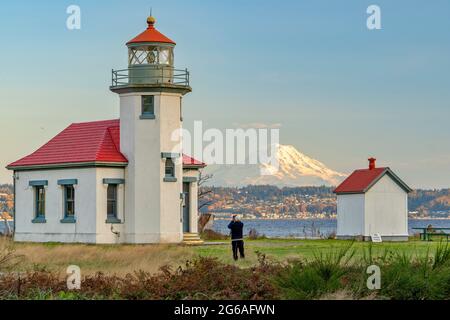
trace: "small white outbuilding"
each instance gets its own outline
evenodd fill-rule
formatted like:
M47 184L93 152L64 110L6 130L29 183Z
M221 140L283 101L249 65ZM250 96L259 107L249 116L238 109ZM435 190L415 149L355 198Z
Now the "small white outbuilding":
M337 239L349 239L361 236L365 240L369 240L375 234L380 234L384 241L408 241L408 193L413 190L407 185L388 167L377 168L375 164L376 159L370 157L369 162L369 168L356 170L333 191L337 194Z

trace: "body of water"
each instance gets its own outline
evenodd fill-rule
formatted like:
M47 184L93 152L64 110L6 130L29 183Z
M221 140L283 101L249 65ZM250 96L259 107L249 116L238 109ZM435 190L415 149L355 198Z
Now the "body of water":
M297 237L301 238L305 237L309 238L314 237L325 236L336 232L337 224L336 219L310 219L306 220L300 219L272 220L248 219L250 220L243 220L244 226L244 233L248 234L249 230L253 228L260 234L271 238L282 237ZM419 230L414 230L411 228L422 227L426 227L431 224L434 227L450 227L450 219L409 219L409 234L412 235L419 232ZM215 220L213 224L213 229L218 232L225 234L229 234L229 230L227 227L229 223L229 220Z
M336 232L337 223L336 219L310 219L306 220L300 219L278 220L270 220L251 219L247 220L243 220L244 224L244 233L248 234L249 230L253 228L260 234L269 237L299 237L301 238L306 237L308 238L328 235ZM411 236L419 231L411 228L420 227L426 227L430 224L435 227L450 227L450 219L409 219L409 232ZM214 220L213 229L218 232L225 234L229 234L229 230L227 227L230 220ZM5 230L5 225L3 221L0 221L0 234ZM12 220L10 223L11 228L14 226Z
M4 233L5 229L6 231L6 226L4 220L0 220L0 234ZM8 222L11 228L12 231L13 228L13 223L14 222L10 221Z

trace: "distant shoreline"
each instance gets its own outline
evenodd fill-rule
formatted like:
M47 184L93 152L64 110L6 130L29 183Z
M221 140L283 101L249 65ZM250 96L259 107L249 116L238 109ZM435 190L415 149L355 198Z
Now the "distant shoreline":
M336 220L336 217L332 218L312 218L314 217L308 218L298 218L295 217L291 218L240 218L243 220L302 220L306 221L311 220L321 220L325 221L330 220ZM447 218L441 217L408 217L408 219L417 220L450 220L450 217L445 217ZM219 217L215 217L214 220L228 220L232 217L231 216L230 214L230 218Z
M242 218L242 220L268 220L266 221L275 220L301 220L305 221L312 220L321 220L325 221L332 220L336 220L336 218L316 218L310 217L312 218ZM414 220L450 220L450 217L445 218L441 217L410 217L407 219ZM229 218L219 217L215 217L214 220L229 220ZM14 222L14 220L12 219L7 219L7 222ZM0 222L4 222L4 220L0 220Z

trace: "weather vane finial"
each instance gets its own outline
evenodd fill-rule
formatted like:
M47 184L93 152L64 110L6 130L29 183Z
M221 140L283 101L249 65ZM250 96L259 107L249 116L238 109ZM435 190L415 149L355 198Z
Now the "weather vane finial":
M153 28L156 21L156 20L152 15L152 6L150 9L150 15L147 19L148 26L149 28Z

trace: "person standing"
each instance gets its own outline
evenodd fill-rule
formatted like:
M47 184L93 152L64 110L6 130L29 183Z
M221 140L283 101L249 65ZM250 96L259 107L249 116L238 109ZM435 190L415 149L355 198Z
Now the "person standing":
M232 220L229 224L228 227L231 231L231 237L232 245L233 257L235 261L238 260L238 250L241 259L245 258L244 250L243 231L244 224L241 222L239 216L235 215L233 215Z

